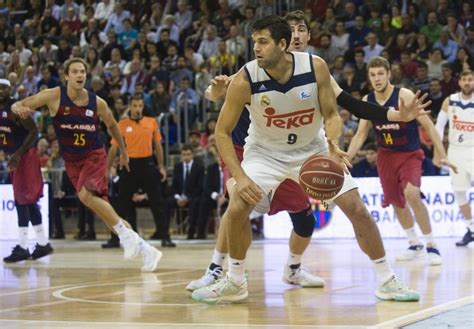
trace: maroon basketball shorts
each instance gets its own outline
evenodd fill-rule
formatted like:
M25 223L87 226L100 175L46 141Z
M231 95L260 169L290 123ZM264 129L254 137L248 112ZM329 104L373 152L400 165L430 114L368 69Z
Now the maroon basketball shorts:
M106 176L106 155L104 147L90 152L85 156L75 159L71 159L65 160L65 165L68 176L75 188L78 193L83 187L87 190L104 199L104 200L108 200L108 186Z
M404 209L406 202L404 195L404 191L408 183L419 188L421 186L422 164L425 155L421 149L409 152L397 152L384 150L380 148L378 150L377 165L384 196L382 205L386 207L391 204Z
M10 174L13 187L15 201L20 205L35 204L43 195L43 181L40 167L40 163L37 148L32 146L21 158L19 163L15 170L13 170Z

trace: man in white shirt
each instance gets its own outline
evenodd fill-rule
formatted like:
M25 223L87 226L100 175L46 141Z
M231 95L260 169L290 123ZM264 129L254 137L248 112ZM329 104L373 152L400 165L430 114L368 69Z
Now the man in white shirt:
M364 47L363 48L365 54L364 59L364 63L368 63L373 57L380 56L380 55L384 48L379 44L378 43L378 39L376 34L372 32L369 32L366 38L368 45Z
M104 0L99 3L98 4L95 11L94 18L98 21L100 25L105 25L106 22L113 12L114 6L114 0Z

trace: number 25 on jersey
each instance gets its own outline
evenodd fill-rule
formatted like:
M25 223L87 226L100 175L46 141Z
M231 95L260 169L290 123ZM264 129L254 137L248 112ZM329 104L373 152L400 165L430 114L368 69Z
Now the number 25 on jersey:
M74 145L79 146L85 146L86 143L85 134L81 133L74 133Z

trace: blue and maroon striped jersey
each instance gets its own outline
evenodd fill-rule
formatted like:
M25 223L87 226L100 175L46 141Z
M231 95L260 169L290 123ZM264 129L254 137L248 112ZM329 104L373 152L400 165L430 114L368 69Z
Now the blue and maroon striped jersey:
M378 148L380 148L391 151L402 152L408 152L418 150L420 147L420 141L417 123L416 120L406 122L374 121L373 119L372 124L376 134ZM398 110L398 105L400 88L395 87L390 97L385 104L379 104L385 107L391 107ZM375 94L372 92L368 94L367 102L377 103Z
M2 109L0 109L0 149L4 151L7 155L11 155L15 153L22 145L29 132L21 124L19 120L16 120L11 110L11 107L15 101L14 99L9 99Z
M77 106L67 95L67 88L61 85L59 109L53 119L53 123L62 153L64 159L70 161L85 156L92 151L103 147L103 143L100 137L100 121L97 110L97 97L93 92L88 91L89 100L87 106Z

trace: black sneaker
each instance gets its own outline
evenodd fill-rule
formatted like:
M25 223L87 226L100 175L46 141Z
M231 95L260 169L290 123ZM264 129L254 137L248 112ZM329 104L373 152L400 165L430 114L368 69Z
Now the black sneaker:
M474 241L474 232L471 232L468 228L466 233L460 241L456 242L456 246L465 246L469 244L470 242Z
M32 259L36 260L49 254L53 253L53 249L49 242L44 246L42 246L37 243L33 252L31 256L32 256Z
M117 238L117 240L114 239L110 239L105 243L100 246L105 249L114 248L120 248L120 242Z
M29 248L23 249L20 245L17 245L13 248L11 256L5 257L3 260L6 263L13 263L26 260L30 258L30 253L28 249Z

